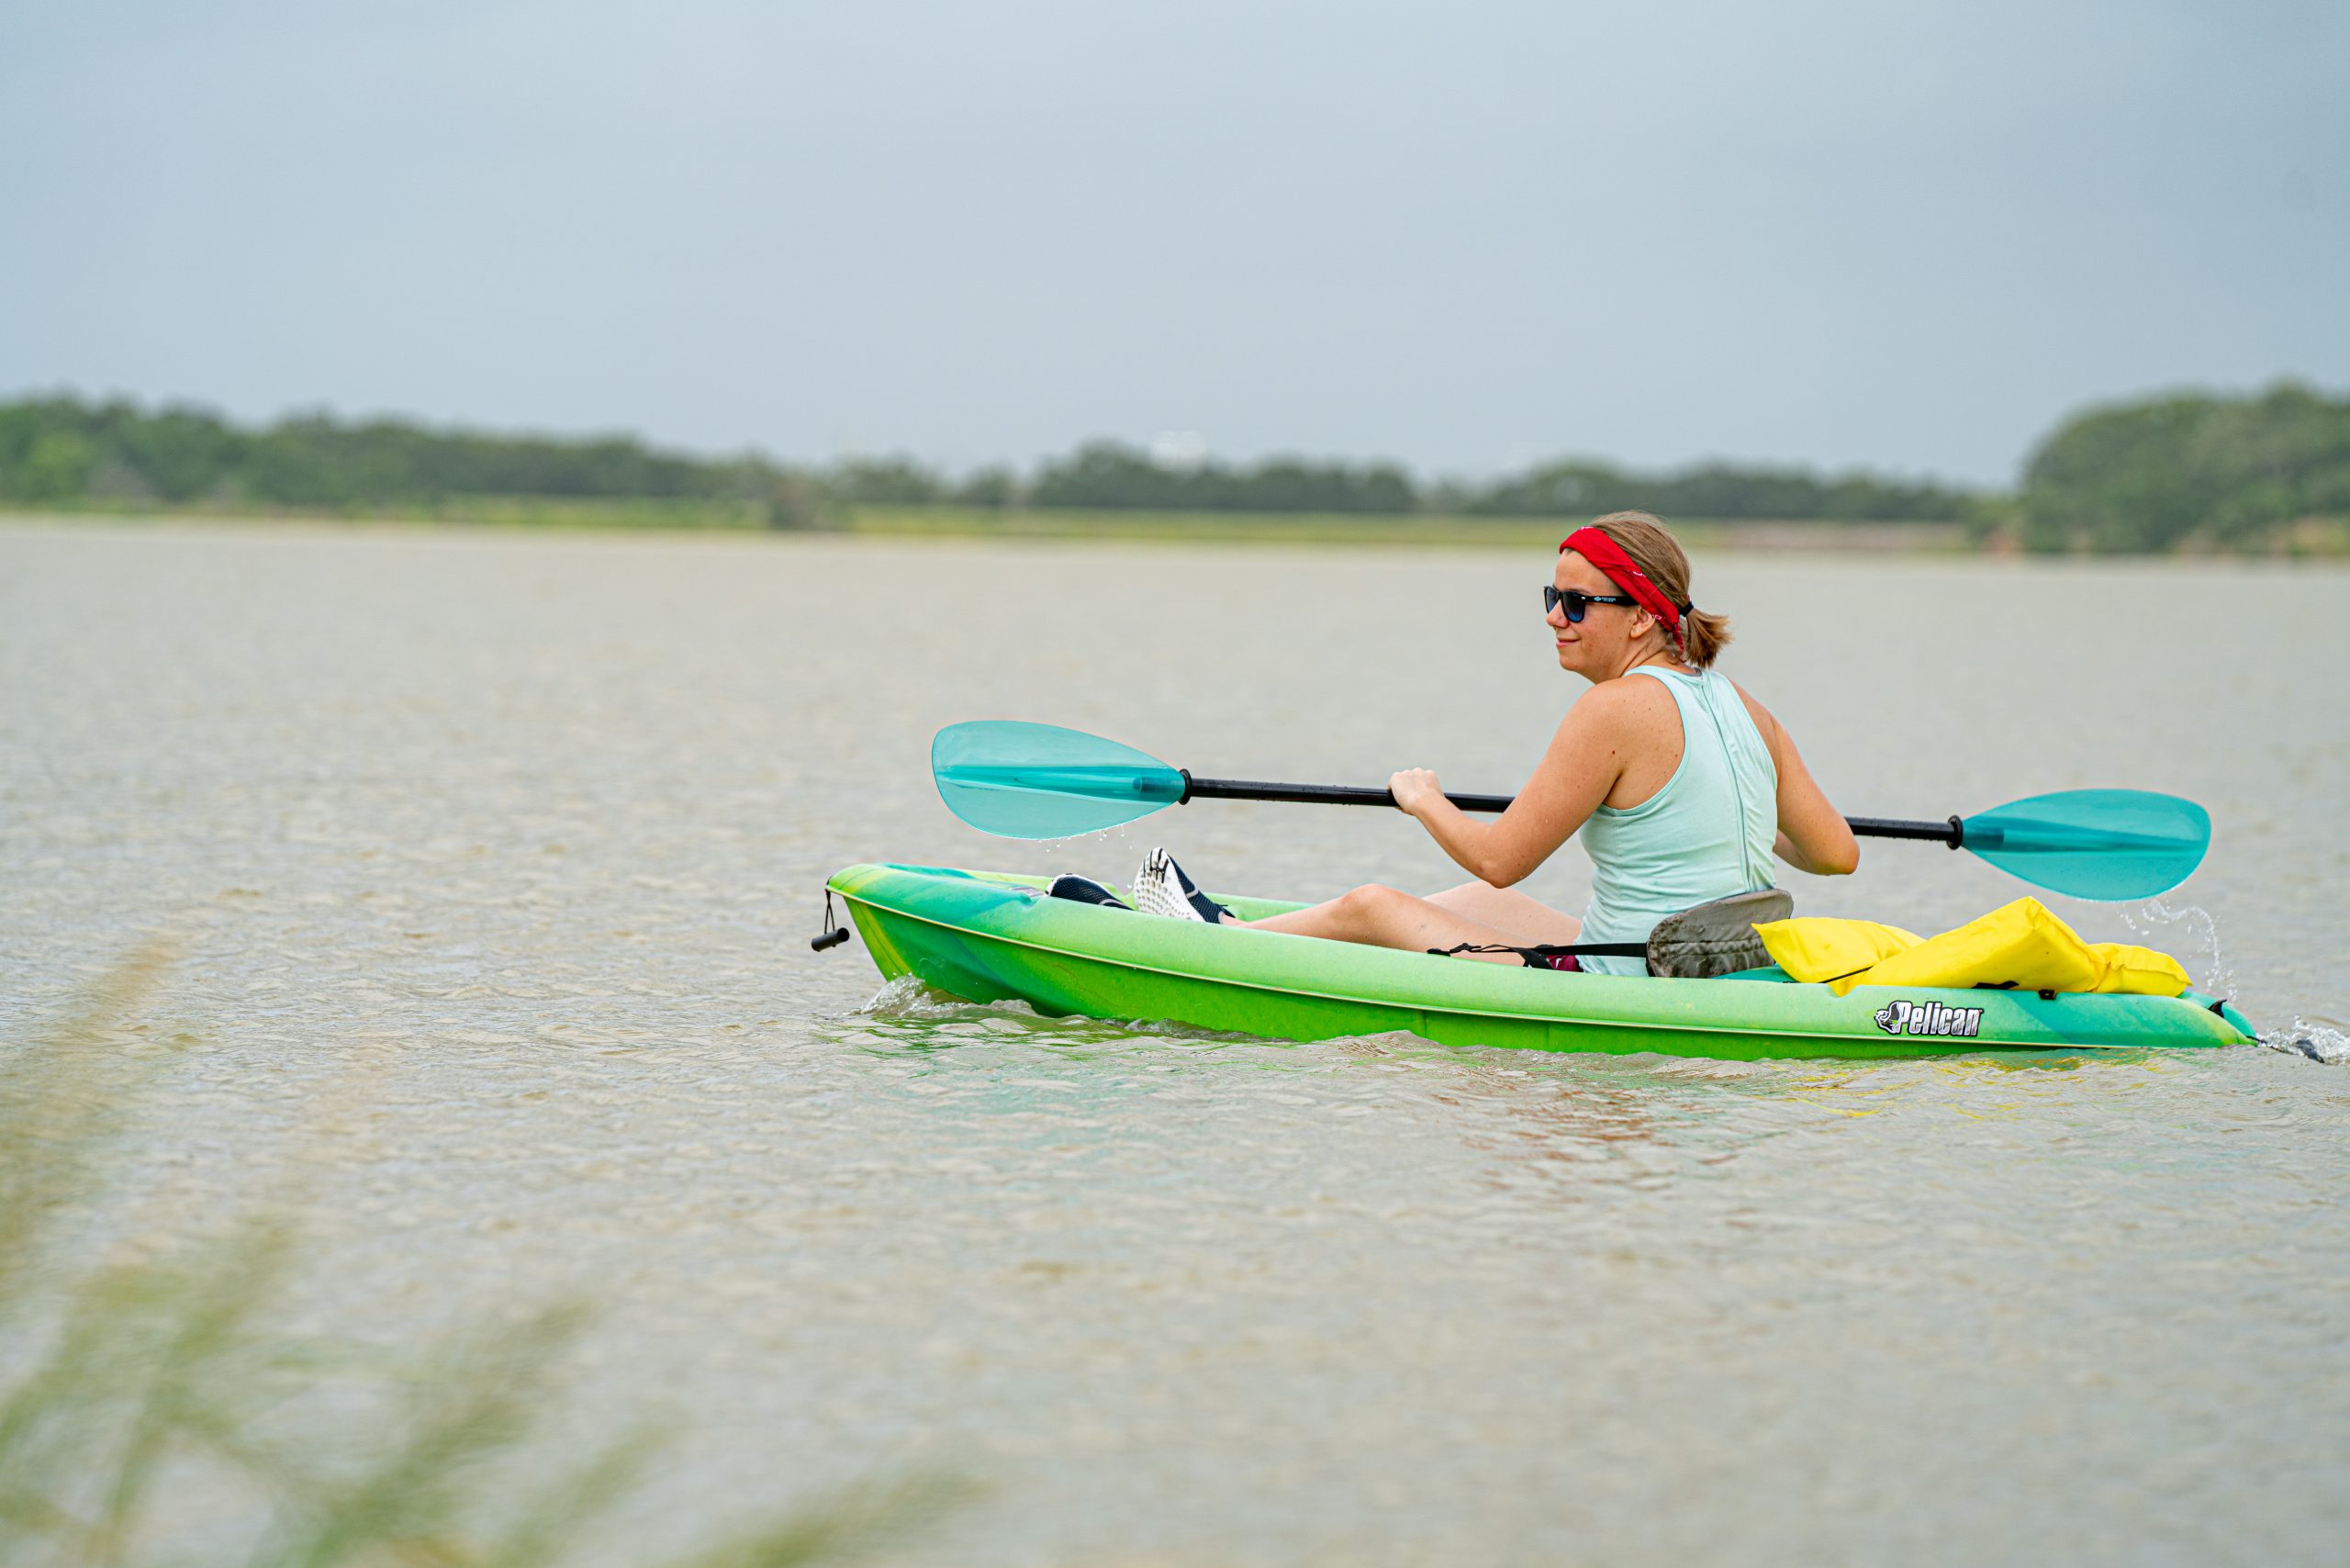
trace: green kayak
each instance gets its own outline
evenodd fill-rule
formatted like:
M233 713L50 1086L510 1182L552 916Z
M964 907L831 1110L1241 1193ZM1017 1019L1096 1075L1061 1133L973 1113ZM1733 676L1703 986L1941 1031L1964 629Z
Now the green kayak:
M2192 992L2177 998L1919 988L1857 988L1840 999L1820 984L1796 984L1774 969L1712 980L1570 975L1175 920L1044 897L1045 878L893 865L856 864L831 878L884 978L911 974L935 989L975 1002L1021 1000L1046 1014L1177 1022L1203 1028L1301 1041L1403 1030L1442 1044L1752 1059L1773 1058L1900 1058L1984 1051L2210 1047L2250 1042L2254 1034L2235 1010ZM1244 919L1300 908L1297 903L1217 895Z

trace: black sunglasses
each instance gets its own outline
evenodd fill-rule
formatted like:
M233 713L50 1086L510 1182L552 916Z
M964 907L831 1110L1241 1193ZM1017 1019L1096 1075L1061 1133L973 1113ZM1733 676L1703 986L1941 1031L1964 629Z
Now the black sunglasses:
M1542 591L1546 614L1564 604L1566 620L1571 623L1580 624L1583 620L1587 608L1594 604L1637 606L1639 600L1625 595L1594 595L1572 589L1562 591L1550 585L1545 585Z

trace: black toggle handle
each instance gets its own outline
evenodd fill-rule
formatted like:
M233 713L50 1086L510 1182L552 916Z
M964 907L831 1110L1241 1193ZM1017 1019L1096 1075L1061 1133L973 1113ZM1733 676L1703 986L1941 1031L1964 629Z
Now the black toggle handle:
M812 951L822 952L848 942L851 933L846 927L838 924L833 907L831 889L828 884L824 891L824 924L827 929L809 943Z

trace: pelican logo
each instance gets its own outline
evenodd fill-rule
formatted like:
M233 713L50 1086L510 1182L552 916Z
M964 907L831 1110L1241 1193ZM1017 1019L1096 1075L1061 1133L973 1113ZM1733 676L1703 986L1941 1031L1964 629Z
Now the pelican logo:
M1875 1025L1889 1035L1929 1036L1974 1037L1978 1035L1982 1012L1980 1008L1954 1008L1936 1002L1920 1003L1904 1000L1892 1002L1874 1014Z

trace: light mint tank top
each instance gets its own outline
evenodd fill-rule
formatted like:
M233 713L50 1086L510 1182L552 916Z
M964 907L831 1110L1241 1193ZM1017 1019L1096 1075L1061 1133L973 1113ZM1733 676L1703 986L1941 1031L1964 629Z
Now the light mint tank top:
M1663 681L1679 708L1684 741L1681 763L1662 789L1638 806L1620 810L1601 805L1579 832L1594 867L1593 891L1579 942L1640 942L1663 917L1710 901L1774 886L1772 860L1776 831L1776 768L1766 745L1732 682L1709 669L1688 675L1646 665L1630 672ZM1638 958L1583 957L1579 967L1592 973L1641 975L1647 969Z

